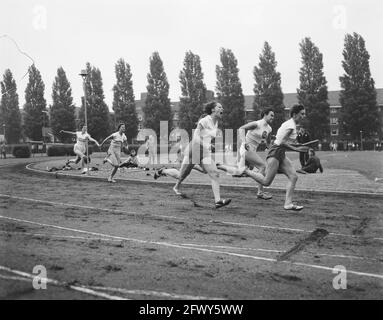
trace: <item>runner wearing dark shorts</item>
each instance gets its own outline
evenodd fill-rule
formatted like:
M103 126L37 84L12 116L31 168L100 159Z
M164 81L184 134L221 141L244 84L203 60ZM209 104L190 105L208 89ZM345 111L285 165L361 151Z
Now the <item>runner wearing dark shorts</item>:
M305 108L301 105L294 105L290 111L291 118L283 123L277 132L275 141L269 150L266 160L267 167L266 168L266 176L264 176L260 173L256 173L247 169L245 172L255 180L265 186L269 186L274 179L276 174L280 172L286 175L289 181L286 187L286 196L284 205L284 209L298 211L303 209L303 207L293 203L292 199L295 187L298 177L294 169L290 160L286 156L285 151L290 150L300 152L307 152L309 148L305 146L293 146L292 144L296 141L297 135L296 124L301 122L305 116Z

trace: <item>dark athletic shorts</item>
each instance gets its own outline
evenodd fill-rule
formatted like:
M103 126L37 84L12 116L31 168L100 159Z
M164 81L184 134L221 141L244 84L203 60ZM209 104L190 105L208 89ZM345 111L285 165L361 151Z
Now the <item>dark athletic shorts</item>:
M286 151L285 147L273 144L269 150L268 154L267 155L266 160L269 158L275 158L281 163L285 158L285 151Z

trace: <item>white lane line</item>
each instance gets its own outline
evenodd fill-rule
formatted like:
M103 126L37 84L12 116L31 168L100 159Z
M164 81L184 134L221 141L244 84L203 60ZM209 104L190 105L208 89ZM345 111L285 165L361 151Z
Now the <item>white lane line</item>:
M0 230L0 233L7 234L26 235L35 237L58 238L77 240L98 241L102 241L122 243L122 240L112 239L113 238L87 237L76 236L62 235L53 234L35 233L19 232L9 231L4 231ZM279 254L287 251L280 250L266 249L259 248L239 247L233 246L211 245L201 244L181 243L177 243L177 245L185 246L198 247L203 247L212 248L233 250L252 251L257 251L271 253L275 253ZM312 255L333 257L337 258L354 259L369 261L376 261L381 262L382 260L366 257L349 255L339 254L330 254L322 253L308 254L304 253L302 254L313 256Z
M163 292L148 290L130 290L121 288L117 288L97 286L83 286L80 288L89 289L98 293L98 297L101 292L103 298L105 293L99 291L104 291L116 293L128 294L133 295L154 297L174 299L191 300L225 300L225 298L220 298L200 296L185 295ZM0 274L0 279L18 281L31 282L30 278L21 277L13 276L5 276ZM106 296L110 297L114 297L107 294ZM119 300L123 300L119 296Z
M279 227L263 225L252 224L242 223L230 222L224 221L212 220L209 222L215 223L219 223L223 224L241 226L258 228L269 229L273 229L285 231L299 232L304 233L311 233L315 230L307 230L292 228L283 227ZM327 235L333 236L344 237L357 239L361 239L361 238L365 239L366 237L357 236L338 233L333 233L331 232ZM383 238L375 238L374 236L373 240L383 240Z
M273 229L286 231L301 232L307 233L311 233L313 231L307 231L302 229L292 228L283 227L279 227L264 225L251 224L243 223L231 222L215 220L211 220L210 222L214 223L218 223L223 224L240 226L253 227L268 229Z
M139 216L148 216L164 218L170 219L185 220L187 220L186 219L175 216L162 215L147 213L120 210L116 209L99 208L97 207L87 206L75 204L66 203L51 201L44 200L34 199L23 197L13 196L4 194L0 194L0 197L9 198L33 202L49 204L54 205L58 205L66 207L73 207L77 208L93 210L97 210L107 212L123 214Z
M25 197L13 196L5 194L0 194L0 197L7 198L16 199L26 201L56 205L85 209L98 210L106 212L125 214L132 215L136 215L150 217L158 217L172 220L191 221L191 219L180 217L175 216L159 215L148 213L141 213L126 211L115 209L110 209L79 205L75 204L65 203L43 200L27 198ZM272 229L284 231L289 231L301 233L310 233L314 230L306 230L294 228L272 226L242 223L224 221L214 220L209 220L210 223L223 224L239 226L258 228L267 229ZM351 238L360 239L366 239L367 237L356 236L338 233L331 233L330 231L329 235L334 236ZM372 240L376 240L383 241L383 238L371 238Z
M293 265L329 271L333 272L333 268L324 266L296 262L286 261L279 261L276 259L249 255L223 251L214 250L202 248L186 246L164 242L161 242L146 240L109 235L101 233L94 232L55 225L45 224L27 220L8 217L0 215L0 218L12 221L14 221L47 227L87 234L103 237L108 237L116 239L129 241L144 244L148 244L161 246L181 249L212 253L252 259L253 260L258 260L272 262L280 262L289 264ZM383 275L379 274L368 273L350 270L347 270L348 274L353 274L361 276L376 278L383 280Z
M70 235L54 235L39 233L16 232L6 231L0 230L0 233L8 234L25 235L37 237L45 237L50 238L48 237L59 238L69 239L80 240L91 240L89 241L96 240L116 242L122 243L121 242L121 240L112 239L108 238L92 237L68 236Z
M56 286L68 288L77 291L87 294L107 299L112 300L129 300L118 296L115 296L100 292L80 286L69 285L69 284L57 280L46 278L40 278L41 282L42 281L44 280L47 284L51 284ZM37 276L36 275L21 271L12 269L7 267L3 266L0 265L0 270L21 276L26 278L33 279Z
M223 249L234 250L255 251L267 252L271 253L275 253L279 254L287 251L279 250L268 249L254 248L242 247L228 246L224 246L196 244L181 244L179 245L188 246L203 247L214 248ZM317 253L313 254L301 253L303 254L313 256L325 256L337 258L354 259L370 261L376 261L380 262L383 261L383 257L382 260L367 257L350 255L338 254Z
M344 194L349 195L347 194L360 195L365 195L369 196L369 195L381 197L383 194L382 192L368 192L350 191L340 190L314 189L309 189L305 188L305 189L296 188L295 191L312 192L316 192L334 194ZM125 178L121 178L116 180L128 181L149 183L166 184L173 184L173 181L160 181L158 180L154 182L148 179ZM87 178L103 180L105 179L104 177L88 176L83 176L60 172L56 174L65 176L74 177ZM252 189L255 187L251 185L238 185L228 184L222 183L221 186L226 187L234 187L241 188ZM49 172L38 169L36 169L29 167L35 163L31 163L26 166L26 169L32 171L45 174L54 174L57 172ZM210 185L207 181L206 183L190 182L184 182L183 185L195 185L199 186L203 185L206 186ZM274 190L285 190L285 187L269 187L271 188L266 187L265 189Z
M30 279L21 277L11 276L6 276L0 275L0 279L9 280L20 281L29 282L30 284L31 280Z
M116 292L126 294L152 296L163 298L177 299L188 300L227 300L224 298L220 298L210 297L200 296L184 295L162 292L155 291L139 290L131 290L120 288L103 287L97 286L92 286L88 287L91 288L95 290L100 290L112 292Z

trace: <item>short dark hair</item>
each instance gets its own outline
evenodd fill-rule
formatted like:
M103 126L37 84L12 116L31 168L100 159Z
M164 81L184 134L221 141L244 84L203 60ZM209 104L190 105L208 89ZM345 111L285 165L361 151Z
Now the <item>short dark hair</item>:
M293 105L290 111L290 117L292 117L296 114L297 114L302 110L304 110L304 106L300 104L296 104L294 105Z
M217 102L215 101L211 101L207 103L206 103L204 107L204 113L208 114L206 115L211 115L213 110L217 105Z
M262 119L265 115L267 115L271 112L273 112L273 109L271 108L267 108L263 110L262 109L261 115Z
M121 126L126 125L124 123L120 123L117 128L118 132L120 130Z

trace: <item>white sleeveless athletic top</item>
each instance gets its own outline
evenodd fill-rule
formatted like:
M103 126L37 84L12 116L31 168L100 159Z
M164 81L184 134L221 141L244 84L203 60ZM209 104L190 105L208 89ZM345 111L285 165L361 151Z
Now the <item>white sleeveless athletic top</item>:
M251 144L256 147L258 147L262 142L266 142L266 140L268 136L272 131L272 129L270 125L263 119L256 121L257 126L254 130L249 130L246 135L246 143Z
M111 145L113 147L121 147L124 142L127 141L127 138L125 134L124 133L120 134L119 132L116 132L112 134L112 138Z
M276 139L274 143L274 144L279 145L284 142L287 143L292 143L296 141L297 135L296 124L292 117L290 119L284 122L278 130L276 135ZM286 135L287 131L289 130L291 129L293 130L289 137L286 140L282 141L282 140Z
M87 141L90 137L90 136L87 132L83 134L82 131L77 131L76 134L76 140L77 138L76 144L80 146L84 146L85 147L86 140Z
M217 134L218 125L218 121L214 124L212 117L208 115L199 120L199 121L197 125L197 129L200 129L194 131L193 140L197 141L201 143L206 147L209 148L211 144L211 138L215 138Z

